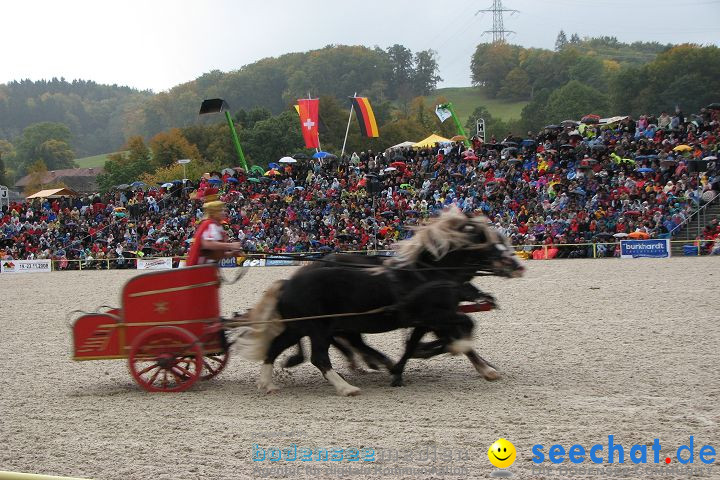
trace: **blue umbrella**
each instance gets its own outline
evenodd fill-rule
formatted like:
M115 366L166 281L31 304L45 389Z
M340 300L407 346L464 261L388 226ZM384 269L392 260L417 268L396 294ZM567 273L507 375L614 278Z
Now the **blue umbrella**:
M312 155L313 158L319 159L324 158L329 155L331 155L327 152L323 151L320 151Z
M644 155L639 155L635 157L635 160L644 160L648 158L648 156Z
M279 169L280 167L280 165L278 163L272 162L268 164L269 168Z
M237 178L233 177L229 177L227 180L227 182L234 183L239 183L239 180Z
M139 187L147 185L145 183L140 181L137 181L130 184L131 187Z
M207 181L210 183L219 184L223 182L220 179L212 178Z
M649 173L654 172L654 169L645 167L641 168L636 169L637 172L642 173Z
M530 139L524 139L521 143L522 146L524 147L528 146L532 146L536 144L536 143L534 140Z

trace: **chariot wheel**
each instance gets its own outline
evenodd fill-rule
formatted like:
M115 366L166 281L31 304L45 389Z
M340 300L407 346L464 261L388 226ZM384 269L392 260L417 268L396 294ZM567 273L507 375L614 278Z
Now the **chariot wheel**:
M195 335L181 328L174 326L160 326L149 329L138 336L133 343L128 358L130 372L137 383L145 390L151 392L180 392L188 389L202 376L204 357L202 350Z
M208 353L204 354L202 359L203 367L202 374L199 379L203 381L209 380L220 374L224 369L227 364L229 356L229 351L222 351L224 352L212 353ZM188 367L186 366L194 361L194 356L185 356L179 364L186 368Z

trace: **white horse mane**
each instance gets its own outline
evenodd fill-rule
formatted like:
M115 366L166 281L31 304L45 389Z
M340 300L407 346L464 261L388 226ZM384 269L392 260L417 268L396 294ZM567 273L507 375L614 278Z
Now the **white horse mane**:
M488 244L479 245L472 240L477 228L485 231L488 238L488 243L498 242L498 237L490 226L485 216L468 217L458 208L453 206L428 223L414 228L415 233L412 237L396 244L396 255L389 260L393 265L401 267L410 265L418 261L423 252L428 251L436 260L445 256L451 251L471 246L482 248ZM462 226L471 225L475 228L467 230Z

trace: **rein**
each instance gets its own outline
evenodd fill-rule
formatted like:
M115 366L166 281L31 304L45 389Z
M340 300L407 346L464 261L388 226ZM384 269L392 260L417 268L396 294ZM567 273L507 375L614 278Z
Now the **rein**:
M243 320L232 320L223 322L224 325L231 328L235 328L250 325L274 323L285 323L298 321L319 319L371 315L388 311L396 308L395 305L389 305L362 312L353 312L310 316L287 318L283 318L276 320L270 320L250 322Z

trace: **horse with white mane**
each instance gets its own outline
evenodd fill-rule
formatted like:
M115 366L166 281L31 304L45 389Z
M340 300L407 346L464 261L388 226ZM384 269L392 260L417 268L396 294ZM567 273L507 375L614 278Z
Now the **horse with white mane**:
M264 361L258 385L260 389L270 393L278 389L272 382L273 363L280 354L306 336L310 337L312 362L341 395L356 395L361 391L348 383L332 369L328 353L332 336L384 332L400 328L416 328L422 332L433 331L441 340L446 351L461 353L470 351L474 323L470 317L457 311L458 302L469 299L465 284L479 273L515 277L522 274L522 268L514 257L505 240L483 216L469 217L453 207L426 225L416 228L414 236L397 244L397 255L386 260L384 264L371 270L362 270L334 267L300 271L288 280L275 283L251 311L248 319L251 329L239 338L236 344L240 355L248 359ZM395 379L400 381L404 364L403 360L392 369ZM404 359L410 358L422 335L413 344L409 343Z

